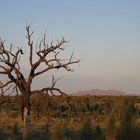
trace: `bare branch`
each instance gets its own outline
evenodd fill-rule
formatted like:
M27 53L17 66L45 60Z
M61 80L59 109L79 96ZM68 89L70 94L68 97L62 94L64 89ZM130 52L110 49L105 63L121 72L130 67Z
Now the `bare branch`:
M56 79L55 81L54 76L53 74L52 76L52 86L51 87L53 88L55 86L57 81L61 79L61 78Z
M4 96L4 94L8 91L9 91L9 89L14 85L8 85L14 82L10 81L9 81L4 84L0 81L0 87L1 91L0 95L3 96ZM8 96L12 94L13 92L14 94L14 87L13 90L11 92L8 92L10 93L5 95ZM5 88L6 86L6 90Z
M34 33L30 31L30 26L28 26L26 27L27 35L26 37L28 41L28 45L30 49L30 56L29 57L30 65L33 66L33 61L32 63L33 59L32 61L33 57L33 41L31 41L31 37L33 34Z
M2 97L4 93L3 88L0 88L1 92L0 95L2 95ZM4 85L3 84L0 80L0 87Z
M8 72L6 71L8 71L4 66L0 65L0 74L8 74ZM3 70L3 71L2 72L2 70Z
M4 94L14 85L11 85L5 89L3 93Z
M58 44L54 45L53 44L52 42L50 46L51 47L46 47L46 50L44 45L44 48L36 52L36 53L39 57L39 60L33 65L38 65L44 60L46 56L52 52L53 52L58 49L64 50L63 49L61 46L67 42L67 40L66 42L63 38Z
M54 94L54 91L58 92L60 95L61 96L67 96L67 94L63 92L63 91L58 88L54 88L48 87L49 88L44 88L40 90L34 90L33 89L32 94L39 93L43 93L41 92L48 94L49 94L50 91L51 95L56 96L56 94Z
M62 45L68 42L64 40L64 38L59 42L55 45L54 46L52 41L50 45L50 47L47 43L45 35L44 34L44 38L40 41L39 47L38 45L39 49L39 51L36 51L37 56L39 56L38 62L37 60L32 66L30 72L28 80L30 84L33 78L34 77L43 73L47 72L48 70L56 68L54 66L54 64L50 64L50 62L52 62L52 60L50 60L48 61L46 57L50 54L52 53L56 53L55 58L54 60L53 58L53 61L58 63L59 63L60 60L56 58L56 57L58 53L57 51L57 53L54 51L58 50L62 50L61 51L65 49L61 46L64 46ZM40 72L36 72L35 74L35 70L39 67L41 63L44 63L44 61L47 67L42 70Z
M44 88L40 90L36 90L32 91L32 94L39 93L43 93L41 92L48 94L48 96L50 91L51 95L55 96L54 91L58 93L62 96L65 95L63 96L67 96L66 93L65 93L58 88L55 88L55 86L57 82L58 81L62 78L57 78L55 81L54 76L53 74L52 76L52 85L50 87Z
M7 86L12 83L14 82L12 81L8 81L4 84L2 83L0 84L0 88L3 88Z

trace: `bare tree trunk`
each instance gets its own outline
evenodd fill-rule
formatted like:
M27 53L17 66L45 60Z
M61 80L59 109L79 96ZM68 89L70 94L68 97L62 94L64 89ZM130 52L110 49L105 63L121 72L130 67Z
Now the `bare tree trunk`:
M23 139L26 140L28 136L30 127L30 117L28 113L28 109L25 107L24 106L23 119L24 119L23 122Z
M27 91L23 94L22 101L22 110L23 124L23 139L26 140L28 138L30 126L30 93L31 92Z

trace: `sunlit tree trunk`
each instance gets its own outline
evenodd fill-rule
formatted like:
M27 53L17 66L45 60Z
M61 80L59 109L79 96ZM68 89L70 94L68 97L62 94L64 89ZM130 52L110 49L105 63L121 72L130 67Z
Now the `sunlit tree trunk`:
M22 101L23 99L22 104L22 110L23 124L23 138L24 140L27 139L28 135L29 135L30 123L30 92L25 92L27 93L24 93L23 97Z
M29 133L30 125L30 115L28 114L28 110L25 106L24 108L23 117L23 139L27 139Z

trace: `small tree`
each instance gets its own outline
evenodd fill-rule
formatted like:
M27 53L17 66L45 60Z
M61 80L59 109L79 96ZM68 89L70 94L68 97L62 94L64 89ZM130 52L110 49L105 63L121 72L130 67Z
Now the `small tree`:
M54 91L58 91L61 95L65 95L65 93L60 90L61 89L55 87L56 83L59 79L55 79L53 75L52 78L52 84L50 87L46 87L41 89L31 90L32 82L35 77L42 75L42 74L55 69L59 69L63 68L67 71L72 71L71 67L69 66L73 64L79 62L79 60L73 60L73 54L71 55L69 59L64 60L60 58L60 54L65 50L64 44L68 43L67 42L64 38L56 43L55 44L52 42L49 44L46 39L46 38L45 34L43 38L37 46L37 50L35 52L34 47L34 42L32 41L32 37L33 33L30 28L30 26L26 26L27 37L26 35L27 41L27 46L29 50L29 64L28 71L29 69L29 74L26 78L25 76L21 70L21 65L20 60L21 56L25 56L22 48L13 49L13 45L12 45L8 48L5 44L5 40L4 42L1 38L0 41L0 74L6 75L8 77L9 81L0 86L1 88L9 86L14 83L16 89L20 91L22 98L22 102L21 107L22 105L22 112L21 110L23 121L23 137L26 138L28 134L29 130L29 126L30 122L29 123L30 111L30 105L31 107L30 100L31 94L45 92L43 93L49 94L49 92L53 95L54 95ZM44 68L42 69L41 65L44 65Z

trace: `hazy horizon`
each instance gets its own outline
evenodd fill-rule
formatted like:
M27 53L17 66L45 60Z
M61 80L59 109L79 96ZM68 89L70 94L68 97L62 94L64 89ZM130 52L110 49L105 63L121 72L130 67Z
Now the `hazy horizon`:
M12 1L4 0L6 1L1 1L0 10L1 23L0 30L0 37L6 40L8 44L13 42L16 45L21 46L27 54L25 31L25 26L30 24L34 32L34 40L39 42L45 31L50 42L51 40L55 41L63 37L67 40L71 40L68 44L69 47L66 52L65 56L69 57L73 51L76 59L80 59L81 60L79 64L74 66L75 71L72 73L64 73L61 71L57 74L56 72L56 77L62 77L57 86L70 93L80 90L93 89L97 88L102 89L118 89L130 94L132 93L136 94L140 94L140 65L138 62L140 58L140 1L134 0L119 0L115 1L111 0L91 0L87 1L83 0L73 0L67 1L63 0L59 1L55 0L44 0L36 1L32 0L28 1L27 0L21 1L16 0ZM47 81L47 77L42 76L40 79L36 79L33 86L36 87L42 80ZM28 70L26 61L23 61L23 68ZM43 82L41 86L45 86Z

